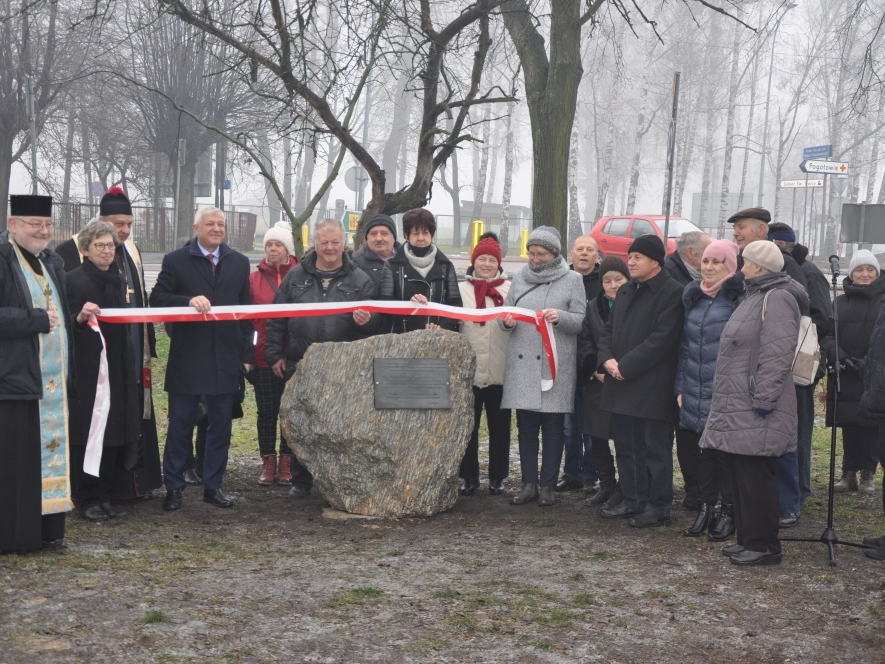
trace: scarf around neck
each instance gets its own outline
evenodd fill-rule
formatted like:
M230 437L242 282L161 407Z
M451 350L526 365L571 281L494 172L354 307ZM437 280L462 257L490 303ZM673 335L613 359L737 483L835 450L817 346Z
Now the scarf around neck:
M422 277L426 277L435 261L437 249L433 243L426 248L413 248L411 244L406 243L403 248L406 257L408 261L412 266ZM420 251L427 250L426 254L422 256L416 255L412 249L417 249Z
M564 276L569 273L570 269L564 258L561 255L548 262L540 265L536 268L531 266L531 264L527 264L523 270L523 276L528 283L533 284L539 284L552 282Z
M732 277L736 273L731 272L713 285L708 287L702 280L700 284L702 293L712 298L716 297L720 291L726 280Z
M467 278L473 285L477 310L486 308L486 296L491 297L494 307L501 307L504 303L504 298L496 288L507 281L501 277L495 277L488 279L484 279L473 276ZM484 326L486 322L480 322L479 325Z

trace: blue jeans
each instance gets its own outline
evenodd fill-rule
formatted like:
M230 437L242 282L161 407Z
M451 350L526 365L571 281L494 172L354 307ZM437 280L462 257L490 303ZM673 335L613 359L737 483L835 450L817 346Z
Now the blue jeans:
M562 457L564 436L564 413L545 413L519 409L517 413L518 440L522 480L522 484L539 484L544 487L555 487ZM539 447L541 451L541 469L539 482L538 463ZM541 446L541 435L544 439Z
M792 452L775 459L775 467L776 484L778 492L780 513L799 513L801 507L798 452Z
M592 442L589 436L582 434L580 430L581 404L584 386L577 386L575 392L574 411L566 415L564 428L565 446L564 476L584 482L589 481L597 482L598 478L594 457L592 451Z
M801 387L796 386L798 426L798 475L800 495L800 504L804 503L811 493L811 469L811 451L814 420L814 397L816 383L809 386Z
M614 441L619 480L626 507L636 511L651 511L661 514L669 514L673 498L673 470L671 425L667 422L623 415L613 414L611 424L612 437Z
M185 488L184 471L189 450L191 450L195 416L200 399L200 395L169 393L168 404L168 428L163 463L164 482L167 490ZM203 485L205 489L216 489L220 488L227 463L231 436L231 418L233 402L236 394L226 394L206 395L208 414L208 424L205 451L203 461Z

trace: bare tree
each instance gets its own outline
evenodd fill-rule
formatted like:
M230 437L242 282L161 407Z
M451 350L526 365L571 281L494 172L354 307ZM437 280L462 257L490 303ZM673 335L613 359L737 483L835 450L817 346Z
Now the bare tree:
M276 0L254 7L244 2L237 5L231 14L235 19L220 11L219 2L205 2L194 8L182 0L161 0L162 7L182 20L230 46L256 66L269 73L283 89L285 102L292 112L302 114L309 107L316 130L332 134L363 167L371 180L372 192L365 213L397 213L426 203L433 175L461 141L470 139L462 133L470 107L480 103L511 100L509 95L480 94L482 75L489 46L489 12L500 4L499 0L482 0L468 6L449 21L427 0L421 0L417 7L407 4L395 10L390 1L332 4L325 8L315 3L291 8ZM411 48L412 67L421 72L421 118L415 175L411 184L399 192L387 192L385 171L351 130L349 107L342 117L328 102L329 94L336 91L354 103L362 96L367 80L380 66L387 66L395 44L397 49ZM326 12L342 12L347 19L340 24L357 47L342 62L336 62L332 83L318 89L318 79L304 57L303 45L320 48L312 31L315 22L325 20ZM447 69L447 56L466 47L472 50L472 65L459 78ZM439 124L449 110L455 111L451 133ZM248 39L244 38L239 16L249 15Z

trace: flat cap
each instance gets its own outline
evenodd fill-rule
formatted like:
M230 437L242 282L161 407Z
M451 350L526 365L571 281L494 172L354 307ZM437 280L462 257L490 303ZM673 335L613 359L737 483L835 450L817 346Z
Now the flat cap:
M756 219L768 223L771 221L771 215L769 211L763 208L757 207L745 209L734 214L727 221L727 223L733 224L742 219L749 218Z

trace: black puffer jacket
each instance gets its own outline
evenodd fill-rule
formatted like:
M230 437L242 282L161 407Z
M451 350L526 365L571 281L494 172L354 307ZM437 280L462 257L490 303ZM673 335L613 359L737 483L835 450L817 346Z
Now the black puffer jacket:
M294 374L296 366L311 344L325 342L354 341L371 335L377 328L378 314L373 314L368 324L359 327L354 320L352 313L345 313L302 317L269 319L266 329L265 360L270 367L281 359L286 359L286 380ZM355 265L348 255L344 252L342 269L329 283L325 290L316 268L316 254L311 252L303 257L302 262L288 272L274 298L274 304L295 304L341 302L352 302L376 299L376 288L371 278Z
M45 309L34 307L13 246L8 240L8 230L0 234L0 400L40 400L43 395L39 356L39 334L49 332L49 318ZM65 318L69 341L68 347L71 348L70 338L71 324L67 305L65 276L62 259L53 252L45 250L39 256L57 289L64 311L59 313ZM68 353L68 386L72 389L72 352Z
M381 258L366 245L353 253L352 261L371 278L375 285L378 292L377 298L383 300L391 298L393 293L393 284L392 275L386 261ZM402 251L402 245L398 242L394 243L395 256Z
M406 254L406 244L403 248L387 262L393 278L393 301L408 301L416 294L424 295L431 302L461 307L462 303L455 267L444 254L437 249L434 262L426 276L422 277L410 263ZM401 333L424 329L427 323L434 323L445 329L457 332L459 327L458 321L453 319L433 316L387 316L384 332Z
M869 350L864 360L862 373L863 379L863 394L860 404L860 411L863 415L878 418L885 418L885 298L883 298L879 306L879 310L875 325L870 339Z
M869 419L860 414L860 402L863 392L863 380L859 370L868 352L879 309L879 303L885 292L885 277L881 276L874 282L866 286L855 284L848 276L843 281L843 293L836 300L839 323L839 356L842 369L840 373L840 390L837 410L837 426L871 426ZM826 426L832 426L835 379L832 373L827 384L827 403ZM835 357L835 336L832 332L819 341L831 365Z
M578 363L577 384L585 386L580 411L580 427L582 433L607 440L610 436L611 413L600 408L600 404L603 382L596 378L594 374L598 365L597 359L598 345L608 319L613 301L601 293L588 303L581 333L578 336Z

